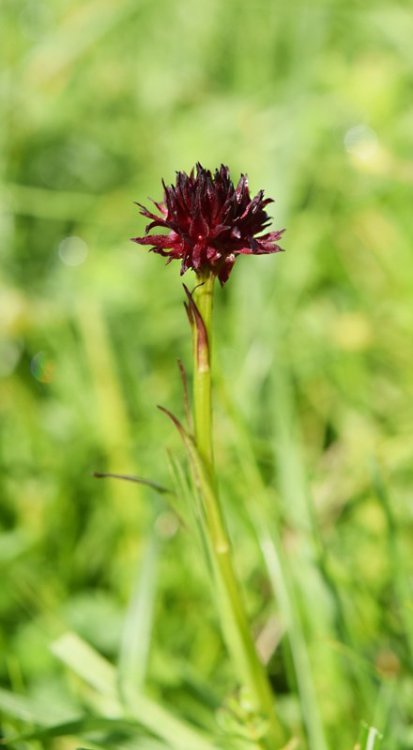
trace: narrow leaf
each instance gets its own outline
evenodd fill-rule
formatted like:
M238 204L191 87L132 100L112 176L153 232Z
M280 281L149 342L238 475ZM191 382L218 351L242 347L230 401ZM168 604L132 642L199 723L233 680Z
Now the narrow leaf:
M118 704L119 715L128 718L129 712L133 713L133 717L140 725L153 734L164 740L173 748L177 750L214 750L214 746L202 732L171 714L168 710L141 694L137 694L129 699L128 710L123 707L118 697ZM116 671L112 665L76 634L68 632L52 645L52 649L55 655L87 683L96 689L99 693L115 699L118 695Z
M187 306L186 307L189 319L195 324L197 333L196 338L197 365L200 372L207 371L210 369L210 359L208 333L202 316L194 300L192 295L187 286L183 283L183 287L188 300Z
M154 537L150 540L140 564L134 590L125 619L118 664L118 672L120 693L128 705L129 697L142 689L145 681L150 644L152 627L154 602L156 589L157 569L159 554L159 541Z
M98 472L94 471L93 476L95 478L111 478L133 482L147 486L153 489L161 494L171 493L170 489L166 488L151 480L141 477L133 475L128 475L116 473Z
M187 423L188 428L192 431L192 415L190 405L188 381L186 370L181 360L179 358L177 361L183 388L184 404L184 411Z

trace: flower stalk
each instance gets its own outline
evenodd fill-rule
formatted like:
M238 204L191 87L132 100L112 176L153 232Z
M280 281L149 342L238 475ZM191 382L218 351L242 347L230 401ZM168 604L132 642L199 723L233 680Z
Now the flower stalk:
M211 350L213 291L216 277L223 286L227 282L237 258L242 255L268 255L283 250L278 243L284 230L268 231L271 220L265 209L273 200L265 197L263 189L251 198L247 176L242 173L236 187L232 181L228 167L223 164L213 173L198 163L190 173L177 172L175 184L168 186L163 182L164 194L163 201L153 201L154 207L150 210L139 203L140 213L149 220L144 236L134 237L133 241L166 258L168 263L177 260L181 262L181 274L193 269L199 283L192 295L184 284L187 299L186 308L192 328L194 357L193 392L194 440L175 416L163 408L178 429L185 444L196 488L201 501L201 525L212 565L224 637L236 670L242 683L246 687L255 716L262 717L264 724L257 738L262 748L277 750L282 740L281 726L274 709L274 697L264 668L257 654L233 564L230 543L219 499L214 469L212 430L211 371Z
M282 734L280 724L275 713L274 698L265 669L258 656L253 639L232 560L231 546L218 495L214 469L212 426L212 400L211 355L213 293L215 276L211 273L206 273L193 294L190 317L192 321L194 362L193 383L193 401L195 444L208 481L201 483L200 491L204 513L203 529L212 563L217 587L224 638L240 678L246 687L254 709L264 720L266 728L263 739L265 747L275 750L279 746Z
M205 275L204 279L194 292L194 302L200 318L193 327L194 368L193 373L193 394L194 428L195 440L198 451L211 475L213 474L212 410L211 365L211 339L213 300L213 295L215 276L210 273Z

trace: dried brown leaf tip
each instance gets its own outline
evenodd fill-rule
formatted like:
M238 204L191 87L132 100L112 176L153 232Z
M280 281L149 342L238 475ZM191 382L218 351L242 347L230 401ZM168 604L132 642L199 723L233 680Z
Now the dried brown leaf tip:
M231 180L228 167L223 165L213 174L199 163L190 173L177 172L175 185L167 186L163 182L164 198L162 202L154 202L157 214L140 204L141 214L151 220L145 229L145 236L132 239L140 245L149 245L151 250L171 260L176 259L181 260L181 274L191 268L201 277L212 272L224 285L228 278L238 255L260 255L278 252L283 249L277 244L285 230L262 233L272 222L265 209L273 200L265 197L261 189L253 199L250 195L247 176L242 174L236 188ZM155 227L168 230L162 234L150 234Z
M185 284L183 284L184 290L187 297L186 309L190 323L196 326L197 334L196 338L197 356L197 361L198 371L205 372L209 370L209 359L210 361L208 334L204 321L194 300L193 295L189 290Z

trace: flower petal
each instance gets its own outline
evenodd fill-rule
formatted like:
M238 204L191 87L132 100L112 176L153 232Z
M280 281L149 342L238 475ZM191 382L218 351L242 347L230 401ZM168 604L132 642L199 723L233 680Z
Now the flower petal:
M175 184L167 186L163 180L164 197L162 201L152 201L159 215L139 203L140 213L151 220L145 230L145 236L133 238L134 243L150 246L150 250L168 258L168 262L174 259L181 259L181 274L192 268L199 275L208 270L218 276L222 284L227 281L237 256L241 254L258 255L274 253L283 249L277 244L284 230L262 233L272 222L265 209L274 200L265 197L262 189L251 199L247 175L242 173L235 189L230 176L229 168L222 164L213 174L198 162L189 174L182 171L177 172ZM170 231L163 234L149 234L156 226Z

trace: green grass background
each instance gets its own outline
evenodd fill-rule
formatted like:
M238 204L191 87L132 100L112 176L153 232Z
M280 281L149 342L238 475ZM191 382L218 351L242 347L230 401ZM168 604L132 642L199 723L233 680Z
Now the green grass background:
M412 306L413 60L411 3L392 0L315 2L139 0L3 0L0 9L1 80L0 349L1 707L7 736L81 716L117 717L116 709L61 664L49 646L71 629L119 668L120 684L147 695L220 745L220 731L234 729L237 719L223 706L237 686L219 632L203 557L194 534L181 528L165 499L142 487L91 478L94 469L140 474L171 486L166 448L178 461L184 457L177 435L155 406L160 403L183 415L177 357L190 366L191 351L178 267L128 242L145 227L132 202L161 197L160 180L199 161L209 168L228 163L235 178L247 171L252 191L262 188L277 201L271 209L276 229L285 226L284 255L240 259L227 286L215 294L216 459L238 572L244 586L253 630L265 647L280 713L302 748L351 750L359 737L372 750L372 737L363 740L363 723L383 731L385 750L413 748L412 603ZM94 747L195 750L170 728L168 737L115 723L115 728L78 726L64 737L27 740L16 747Z

